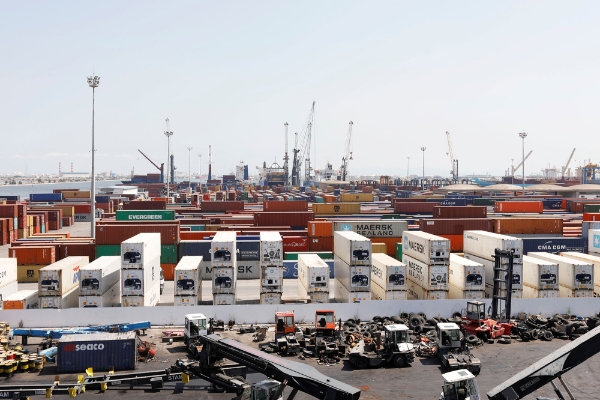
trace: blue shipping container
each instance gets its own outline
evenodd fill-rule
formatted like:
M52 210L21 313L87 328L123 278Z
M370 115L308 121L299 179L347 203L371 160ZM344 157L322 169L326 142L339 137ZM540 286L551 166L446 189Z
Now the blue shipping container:
M550 200L546 199L542 201L543 203L543 209L552 210L560 210L562 207L562 200L558 199L559 200Z
M62 193L33 193L29 195L30 201L35 202L60 202L64 199Z
M587 243L585 239L581 237L539 237L533 238L527 237L522 239L523 241L523 253L527 254L530 252L545 252L554 254L558 254L560 252L569 252L569 251L586 253Z
M0 198L1 198L12 201L20 201L20 195L1 195Z
M184 240L179 242L178 249L178 260L185 256L203 256L203 261L211 261L211 240Z
M102 195L96 195L95 197L95 201L99 203L109 203L110 201L110 196Z
M458 198L448 199L449 198L442 200L439 205L442 206L466 206L467 204L467 199L463 198Z
M114 370L135 370L137 363L137 341L135 332L128 332L124 333L101 333L85 334L63 335L58 343L57 356L57 372L61 373L80 372L84 371L90 367L97 371L108 371L110 367L114 367Z
M242 241L236 241L237 255L237 261L256 261L260 260L260 241L257 240L249 241L244 240Z
M298 279L298 260L288 260L283 262L284 271L283 278L286 279ZM334 279L334 260L330 261L324 261L330 268L330 279Z

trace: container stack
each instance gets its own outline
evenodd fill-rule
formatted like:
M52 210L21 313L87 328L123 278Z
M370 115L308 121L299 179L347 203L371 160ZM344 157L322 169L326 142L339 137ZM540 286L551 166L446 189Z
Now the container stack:
M587 254L575 252L560 252L559 255L581 261L589 262L589 263L593 264L594 268L593 274L594 278L594 291L595 297L600 297L600 254L594 255L598 253Z
M140 233L121 243L121 307L155 306L159 302L160 296L160 273L161 235L158 233Z
M448 282L450 258L450 241L442 237L419 231L406 231L403 237L403 252L402 256L403 262L408 267L408 280L409 282L407 295L409 300L435 300L448 299L449 284Z
M13 258L0 258L0 299L3 299L14 294L18 292L17 273L17 260ZM0 307L2 306L0 303Z
M52 308L57 309L74 308L78 308L80 269L89 263L89 258L86 256L71 256L43 268L39 270L38 294L40 308Z
M529 256L523 256L523 294L524 298L560 298L559 287L559 270L557 262L543 260Z
M17 279L18 283L39 283L39 270L44 267L54 263L57 259L56 248L55 246L20 246L9 248L9 257L16 259L17 265Z
M548 253L538 252L530 252L528 256L556 264L558 265L558 277L560 298L580 297L594 297L594 265L588 261L582 261L566 257Z
M386 247L385 253L391 256L395 256L396 248L396 244L401 242L403 232L408 231L408 222L405 220L393 220L388 220L337 220L333 222L334 231L352 231L369 239L374 243L383 243Z
M330 284L329 286L330 267L316 254L302 254L298 256L298 293L301 298L309 298L312 303L329 303Z
M120 306L121 302L121 258L118 256L107 256L99 258L80 269L79 294L79 308L102 307L113 307Z
M236 305L237 262L236 239L236 233L231 231L218 231L211 242L211 262L213 301L213 305Z
M260 304L280 304L283 291L283 241L279 232L271 231L262 231L260 234Z
M174 302L174 306L194 306L199 304L202 299L202 270L201 265L203 258L202 256L183 256L175 268L174 273L174 283L175 287Z
M485 298L485 267L481 264L459 256L455 254L450 254L449 277L449 299L481 299Z
M372 255L371 284L371 294L373 300L407 300L407 268L405 264L385 254L378 253Z
M371 241L367 238L352 231L334 231L334 254L335 288L334 298L336 302L345 303L354 303L364 301L371 300L371 282L372 250Z
M512 298L523 298L523 240L520 238L482 231L465 231L463 237L464 257L468 259L484 265L485 269L485 285L486 297L491 298L493 291L494 268L495 262L494 257L495 249L506 250L513 250L514 254L513 265ZM501 262L501 268L508 269L508 259L502 257ZM506 296L506 285L505 283L500 286L500 296Z

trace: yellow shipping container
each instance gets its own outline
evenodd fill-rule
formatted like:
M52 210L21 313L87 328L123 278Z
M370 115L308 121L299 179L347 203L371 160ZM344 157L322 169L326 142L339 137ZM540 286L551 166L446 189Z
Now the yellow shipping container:
M344 193L340 195L340 201L343 202L373 202L374 200L374 195L371 193Z
M312 206L313 211L316 215L323 214L327 215L342 214L359 214L361 209L359 203L314 203Z
M72 217L75 215L74 208L75 207L69 206L62 206L62 205L59 207L55 207L62 209L62 213L63 217Z
M205 225L205 230L208 231L218 231L220 226L221 225Z
M372 243L372 253L387 253L387 245L384 243Z
M47 265L17 265L17 283L39 283L39 270Z
M91 191L63 191L62 194L63 194L63 198L87 198L85 199L91 198Z
M29 228L25 229L18 229L18 238L21 239L29 237L28 232L29 234Z

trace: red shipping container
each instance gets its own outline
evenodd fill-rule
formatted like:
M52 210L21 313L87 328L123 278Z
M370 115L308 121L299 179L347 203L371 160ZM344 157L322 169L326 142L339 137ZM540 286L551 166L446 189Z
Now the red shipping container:
M443 237L450 240L450 248L451 252L462 252L463 250L463 235L440 235L438 236Z
M180 240L203 240L209 236L213 236L216 232L212 231L180 231Z
M166 245L173 245L179 243L180 234L179 230L180 226L178 222L174 224L172 220L169 224L158 224L154 223L150 224L117 224L96 225L96 242L98 245L113 244L120 244L124 241L140 233L161 233L161 244Z
M255 226L280 226L303 227L307 227L309 221L314 220L314 212L258 212L254 214Z
M250 226L254 225L254 218L221 218L220 223L223 225L246 225Z
M55 247L51 246L21 246L17 247L13 247L9 248L9 258L17 258L17 265L48 265L56 262L56 256Z
M89 263L95 260L95 243L60 243L59 248L59 259L63 259L70 256L87 256L89 259Z
M283 249L284 253L287 252L305 252L309 251L309 238L304 236L282 236L283 244Z
M310 237L309 240L309 251L321 252L322 251L333 252L333 237Z
M237 211L244 210L244 201L204 201L200 203L200 210L203 212L218 212Z
M124 210L165 210L167 202L163 200L161 201L131 201L123 203L122 208Z
M435 206L433 209L433 218L485 218L487 217L487 206Z
M333 225L332 221L309 221L308 224L307 231L309 237L333 237Z
M584 209L584 205L589 204L599 204L600 200L598 199L579 199L575 200L566 200L566 210L571 212L578 213L583 213Z
M433 214L433 208L438 204L434 202L396 202L394 206L394 212L404 214Z
M18 216L18 205L15 205L4 204L0 205L0 217L7 218L13 218Z
M481 230L489 232L493 232L493 220L489 219L477 219L473 218L465 219L439 219L421 219L419 227L421 231L436 235L462 235L465 230Z
M494 205L494 209L496 213L543 213L543 202L539 201L504 201L500 202L496 202Z
M583 213L583 221L600 221L600 213Z
M308 211L308 201L264 201L263 206L263 210L268 212L287 211Z
M493 220L494 228L493 232L500 234L504 234L508 235L513 234L563 234L563 218L499 218Z
M289 226L286 230L277 230L277 231L282 237L285 236L298 236L307 237L307 233L306 230L289 230ZM256 236L260 235L260 231L263 229L259 230L256 229L258 228L254 227L250 229L243 229L242 228L241 233L245 235Z

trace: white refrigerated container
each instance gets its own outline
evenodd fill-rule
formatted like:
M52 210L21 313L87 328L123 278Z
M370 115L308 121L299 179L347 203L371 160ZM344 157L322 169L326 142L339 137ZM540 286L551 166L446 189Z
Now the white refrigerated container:
M450 251L450 243L449 239L421 231L404 231L402 242L403 255L407 255L428 265L441 264L447 265L449 263Z
M175 295L193 295L201 298L202 290L202 270L201 265L203 258L202 256L183 256L180 260L174 270L174 279Z
M558 280L561 286L575 290L579 290L584 289L593 291L594 287L594 268L593 264L587 261L582 261L554 254L539 252L531 252L527 254L532 257L544 260L558 264Z
M575 252L560 252L559 255L585 262L591 263L594 267L594 292L600 297L600 254L596 255L592 254L587 254Z
M213 268L222 266L229 267L236 267L236 262L237 258L236 253L236 232L226 231L217 231L211 243L211 264Z
M560 298L560 291L557 289L551 290L541 289L534 288L524 284L523 289L523 298Z
M373 282L371 286L371 292L372 300L407 300L407 291L398 289L394 290L386 290L379 285Z
M121 296L141 296L145 295L147 291L159 282L161 269L160 264L160 258L157 258L144 264L143 269L121 269Z
M40 269L39 271L38 296L61 296L66 293L70 293L76 286L79 292L79 285L80 269L84 266L89 264L89 257L85 256L70 256Z
M273 231L260 231L260 261L262 266L283 266L283 241L279 232Z
M372 285L377 284L386 291L397 290L406 291L407 275L407 266L403 263L386 254L380 253L375 253L372 257L373 262L371 272Z
M261 293L260 296L260 304L281 304L281 300L282 296L281 292L277 292L279 293Z
M450 257L449 274L449 283L462 290L467 291L485 291L485 268L483 264L462 257L452 253Z
M339 282L349 291L357 291L370 292L371 280L371 266L349 266L346 262L336 255L334 257L334 265L335 279Z
M283 285L283 266L261 266L260 269L261 278L260 281L260 287L261 293L274 292L281 293Z
M122 268L133 269L138 268L142 268L145 263L153 260L156 258L161 256L161 237L160 233L140 233L128 239L121 243L121 256Z
M143 295L121 296L121 307L149 307L154 306L159 303L160 297L160 282L156 282L153 286L146 291Z
M3 287L14 282L17 282L17 262L16 258L0 258L0 287Z
M334 251L336 255L348 265L353 266L370 266L372 263L372 244L370 239L351 231L334 231Z
M448 299L461 299L474 300L485 299L485 289L477 290L465 290L465 289L450 283L448 293Z
M60 296L39 296L39 308L43 309L44 308L62 309L73 308L78 308L79 291L79 287L75 286L72 290Z
M553 261L548 261L530 256L523 256L523 282L525 286L539 290L549 290L558 291L559 281L559 268L557 263Z
M560 298L589 298L594 297L594 293L593 290L587 289L572 289L561 285L559 286Z
M477 256L481 258L493 261L494 259L495 249L514 251L514 255L513 264L522 264L523 248L523 242L521 238L493 233L484 231L478 231L464 231L463 236L463 252ZM504 262L508 262L506 259Z
M213 294L213 305L235 305L236 303L236 299L235 294Z
M121 302L120 287L120 282L116 282L111 288L106 291L101 295L89 295L79 296L79 308L102 307L119 307ZM119 261L119 257L116 257L118 261Z
M371 300L371 291L350 291L345 287L337 280L335 287L334 297L337 303L358 303Z
M80 296L101 296L112 288L116 284L120 282L121 274L121 262L119 256L103 256L84 266L80 270L80 279L79 283L80 291Z
M407 267L408 281L418 284L427 291L448 291L448 285L449 265L428 265L407 255L403 254L403 262Z
M485 280L486 286L490 285L493 286L494 272L494 261L482 258L468 253L464 253L464 258L482 264L485 268L484 276ZM513 277L512 286L513 290L521 290L523 286L523 264L513 264ZM505 269L509 266L505 265L501 265L501 268ZM518 260L522 263L522 258Z
M198 305L198 297L195 295L175 295L174 298L174 306L193 306Z
M441 290L429 291L423 288L418 284L413 282L409 282L407 289L407 300L444 300L448 299L448 290Z
M213 277L212 284L212 290L213 294L235 294L237 278L237 269L233 267L222 266L220 267L213 267L211 272Z
M316 254L303 254L298 256L298 283L299 291L302 286L304 293L323 292L329 292L329 282L330 270L328 265Z
M2 296L3 300L3 310L20 309L35 309L39 308L39 299L37 290L22 290L13 294L5 296Z

